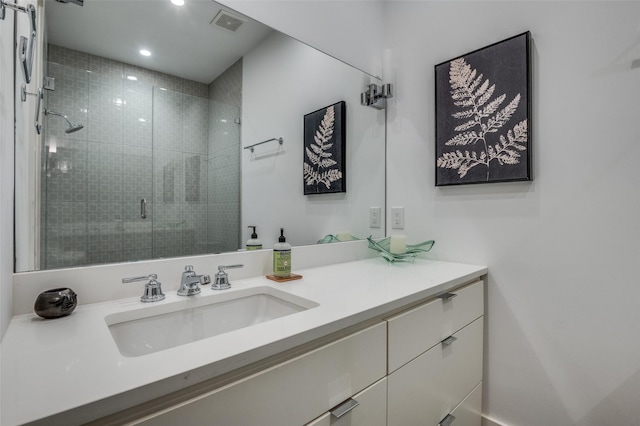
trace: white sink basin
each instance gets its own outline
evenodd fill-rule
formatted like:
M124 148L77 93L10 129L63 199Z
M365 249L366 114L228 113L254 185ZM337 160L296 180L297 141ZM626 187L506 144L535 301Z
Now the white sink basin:
M208 296L186 297L180 301L169 303L158 302L155 306L145 306L139 309L108 315L105 319L114 340L121 354L127 357L137 357L189 343L303 311L318 306L315 302L266 286L233 291Z

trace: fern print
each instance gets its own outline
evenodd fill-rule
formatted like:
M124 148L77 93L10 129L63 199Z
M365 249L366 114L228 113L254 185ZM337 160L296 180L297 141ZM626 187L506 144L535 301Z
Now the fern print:
M334 157L336 138L335 139L336 113L335 108L337 104L326 108L321 120L313 132L313 138L311 143L305 142L305 157L303 165L303 176L305 188L305 194L309 193L328 192L340 192L334 191L336 184L340 184L343 178L343 173L340 168L338 162ZM341 139L339 143L344 143ZM315 192L312 188L316 188Z
M528 106L522 100L522 94L517 92L508 98L506 93L499 93L498 86L471 65L464 56L448 62L448 93L452 107L447 110L448 118L444 117L452 131L438 143L443 144L435 166L441 169L447 169L455 171L459 179L465 178L473 170L473 180L488 182L492 180L491 172L502 173L501 176L508 176L510 172L502 172L503 169L521 164L523 153L528 147L528 110L525 115L520 111ZM495 53L498 59L496 67L503 65L505 52ZM526 162L526 173L528 178L529 160L527 155ZM528 33L524 33L526 43L528 47ZM528 82L524 81L524 91L528 89ZM521 176L516 176L516 180L521 180ZM528 78L528 69L524 76ZM516 122L514 116L519 117Z

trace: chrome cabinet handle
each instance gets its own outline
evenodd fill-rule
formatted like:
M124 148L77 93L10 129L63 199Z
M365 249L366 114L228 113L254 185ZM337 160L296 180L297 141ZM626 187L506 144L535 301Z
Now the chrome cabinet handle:
M456 417L450 414L448 414L439 424L439 426L450 426L456 418Z
M334 417L339 418L343 416L351 411L359 405L359 402L352 398L350 398L330 411Z
M450 336L441 341L441 342L443 345L448 346L455 342L457 339L457 338L453 336Z
M146 199L142 198L144 199L141 199L140 215L142 219L146 219L147 218L146 209Z
M455 293L451 293L447 292L436 297L443 299L442 300L444 301L448 301L457 296L457 294Z

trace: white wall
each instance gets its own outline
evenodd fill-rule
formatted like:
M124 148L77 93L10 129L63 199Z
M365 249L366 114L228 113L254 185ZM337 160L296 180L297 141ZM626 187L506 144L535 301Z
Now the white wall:
M639 256L640 226L637 221L640 199L635 171L639 150L636 132L640 106L640 71L639 2L408 2L389 3L387 11L387 44L393 51L397 95L389 109L389 205L405 205L406 232L412 240L435 238L434 257L489 265L488 291L485 412L503 424L513 426L636 425L640 416L637 398L640 381L640 344L637 335L639 289L633 267ZM532 31L534 42L534 182L503 184L434 189L433 65L526 30ZM0 238L2 318L6 320L10 303L10 260L11 210L6 207L11 200L12 163L7 160L6 124L6 73L1 68L0 117L2 127ZM298 16L313 39L321 39L329 27L344 38L330 41L331 48L362 59L362 49L353 40L361 25L344 26L310 25L317 17L299 8ZM6 44L6 23L0 23L0 53L3 65L11 46ZM297 15L286 13L283 20Z
M274 33L243 58L242 116L242 147L276 137L284 137L284 143L281 148L276 141L256 147L253 155L247 149L241 152L242 176L242 230L245 242L251 235L247 225L257 225L259 236L266 248L277 242L280 227L284 227L288 242L294 245L313 244L326 235L347 231L360 238L371 235L383 236L384 228L368 228L368 209L372 206L384 206L384 160L385 140L384 111L360 106L360 93L371 81L369 76L308 46L280 33ZM302 175L304 115L340 101L346 102L346 193L312 195L304 196ZM274 201L287 199L287 204Z
M15 205L16 217L22 218L15 225L16 244L15 246L16 270L34 270L39 263L40 226L39 215L35 213L40 211L40 141L42 136L37 134L34 124L37 99L38 88L42 87L44 64L43 66L44 26L44 5L33 4L37 7L36 20L37 34L32 69L31 82L26 87L28 94L25 101L21 101L20 90L25 81L21 62L17 59L16 68L16 120L15 163L22 166L15 169ZM28 37L30 30L29 16L25 13L18 13L16 24L18 37L23 36ZM39 119L41 125L44 120L44 115L41 111ZM41 100L40 111L44 109L44 100ZM21 1L20 4L27 5L28 1Z
M276 0L272 1L256 0L217 0L228 6L337 58L376 76L380 76L382 71L382 60L379 50L383 40L384 2L379 0L354 1L336 0Z
M388 170L389 205L405 205L406 232L413 241L435 238L434 257L489 266L484 408L487 415L508 426L611 425L637 425L640 420L640 342L636 337L640 316L640 289L635 268L640 256L640 190L638 186L638 120L640 113L640 2L407 2L401 1L388 4L388 47L392 48L396 77L396 95L389 110ZM533 37L533 148L535 181L530 182L434 188L434 65L529 29Z
M14 110L13 70L14 62L14 11L7 10L6 20L0 22L0 207L0 259L0 339L9 324L12 313L12 284L13 262L13 186L14 126L13 122Z
M13 313L14 225L14 156L19 156L22 163L29 165L16 171L32 178L23 180L30 185L37 185L33 178L37 172L39 151L33 142L37 137L34 125L36 96L27 96L27 102L21 102L19 88L25 82L17 56L14 35L14 23L16 35L28 37L30 29L28 14L7 9L6 19L0 23L0 207L0 338L4 334ZM38 38L36 39L32 78L26 89L30 93L35 93L42 83L42 55L41 48L43 37L42 2L37 7ZM29 217L30 228L23 233L31 235L28 247L24 247L25 252L29 252L28 257L33 258L35 250L33 244L35 231L38 225L34 216ZM21 188L15 195L28 212L36 211L35 204L37 200L24 198L24 193L38 193L33 191L27 191ZM23 0L16 2L24 6L29 3ZM16 131L14 137L14 115L16 119L15 126ZM14 68L16 84L14 84Z

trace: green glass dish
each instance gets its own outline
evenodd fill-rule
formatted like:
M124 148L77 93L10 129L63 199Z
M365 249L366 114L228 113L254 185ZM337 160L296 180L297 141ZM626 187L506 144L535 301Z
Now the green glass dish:
M338 242L345 242L343 241L338 239L337 236L329 234L317 242L319 244L331 243ZM351 236L350 235L351 239L350 241L356 241L360 239L352 235Z
M435 240L429 240L421 243L410 245L412 244L406 244L406 252L401 254L395 254L390 252L390 236L379 241L374 241L371 237L367 237L369 244L369 248L379 252L382 257L389 262L394 262L398 261L405 262L411 262L417 257L418 253L429 252L435 243Z

